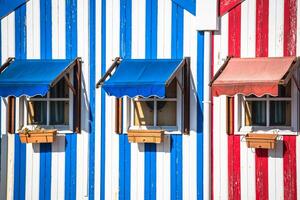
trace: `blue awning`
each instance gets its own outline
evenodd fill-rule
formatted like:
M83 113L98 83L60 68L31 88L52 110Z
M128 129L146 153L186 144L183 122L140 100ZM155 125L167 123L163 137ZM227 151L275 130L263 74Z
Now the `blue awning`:
M6 16L15 10L19 7L26 3L29 0L0 0L0 19L4 18Z
M73 66L74 60L26 60L16 59L10 63L4 71L0 72L0 96L2 97L13 96L17 97L24 96L46 95L50 88L54 82L59 77L67 71Z
M161 98L165 96L165 92L166 84L169 79L174 78L174 73L181 67L182 59L125 59L118 65L114 74L108 80L103 83L103 87L107 94L113 96L120 97L124 96L128 96L132 98L138 96L148 97L153 96L161 97Z

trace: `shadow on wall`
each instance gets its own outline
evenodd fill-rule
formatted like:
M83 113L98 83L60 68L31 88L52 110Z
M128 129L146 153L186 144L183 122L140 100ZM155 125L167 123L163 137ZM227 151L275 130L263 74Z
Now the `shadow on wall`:
M288 151L288 146L289 146L286 142L281 139L278 139L276 143L275 149L269 149L271 150L265 149L253 149L253 153L254 151L258 157L262 157L269 158L267 157L276 158L283 158L284 156Z

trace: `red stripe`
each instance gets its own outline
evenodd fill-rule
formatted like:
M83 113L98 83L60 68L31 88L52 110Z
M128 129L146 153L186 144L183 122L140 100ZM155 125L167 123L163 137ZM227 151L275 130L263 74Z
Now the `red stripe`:
M220 10L219 11L219 15L222 16L227 13L233 9L238 5L244 1L245 0L220 0L219 3Z
M283 152L284 156L283 160L284 180L284 199L292 200L297 198L297 193L296 158L296 136L285 136L283 140L284 142L284 150ZM296 0L285 0L284 7L284 56L292 56L296 55L296 42L297 20L297 4Z
M257 0L256 3L256 57L268 57L268 25L269 9L269 0ZM262 149L256 149L255 159L256 175L256 199L260 200L264 200L268 199L268 150Z
M213 139L214 139L213 135L214 117L213 113L214 109L214 104L213 97L211 94L211 141L210 139L211 145L211 199L213 200L214 198L214 161L213 163L214 156ZM211 48L212 46L211 53L211 79L213 78L214 74L214 38L215 34L216 33L212 32L212 41Z
M229 199L239 200L241 197L240 169L240 136L230 135L228 137L228 189ZM241 15L241 6L239 5L233 9L229 13L229 28L228 32L229 46L228 52L229 51L229 56L240 57L240 49Z

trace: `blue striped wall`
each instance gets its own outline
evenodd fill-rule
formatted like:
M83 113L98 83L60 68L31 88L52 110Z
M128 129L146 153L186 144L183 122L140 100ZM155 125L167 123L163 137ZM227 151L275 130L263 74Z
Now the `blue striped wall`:
M30 190L37 190L39 199L54 199L57 195L52 193L53 179L53 167L63 170L64 183L60 183L64 189L64 199L86 198L91 199L108 199L108 196L120 199L136 199L132 185L135 174L132 170L133 157L132 152L136 151L135 147L128 142L128 138L126 133L119 135L117 144L118 148L118 186L108 185L107 180L114 178L114 174L109 174L110 169L106 169L108 151L107 136L109 128L114 126L110 119L106 119L106 113L112 111L107 101L106 94L101 89L101 112L96 112L96 96L95 83L100 77L95 76L96 70L100 69L102 75L106 72L107 66L108 55L107 49L111 45L107 38L110 24L107 24L107 19L111 13L107 9L107 0L98 1L94 0L89 0L87 4L89 26L88 30L89 52L88 60L82 60L90 64L83 66L88 68L89 76L84 82L90 84L88 99L89 112L88 128L88 168L86 173L88 177L88 185L81 185L78 173L84 173L77 156L81 153L78 149L82 138L75 134L67 134L60 148L63 152L65 163L56 165L53 160L54 152L53 144L39 144L39 167L39 182L36 187ZM196 157L191 157L189 164L182 162L191 155L183 153L190 136L176 135L166 135L166 150L158 152L159 145L151 144L139 145L138 152L143 155L143 189L143 199L161 199L161 192L158 188L161 180L158 174L160 167L165 167L164 173L168 173L169 180L164 183L170 199L186 199L190 191L186 189L187 179L195 179L196 187L196 196L188 196L192 199L203 199L203 129L202 125L203 75L203 57L204 37L202 33L196 34L196 30L190 30L196 37L196 55L185 50L185 45L190 42L185 40L186 27L190 26L186 21L192 19L191 11L178 2L170 0L170 24L164 24L170 27L171 32L169 40L170 52L166 57L175 58L182 58L186 56L197 56L190 59L197 62L195 76L197 80L196 85L197 89L197 119L193 119L197 125L195 132L197 140ZM113 26L118 26L118 33L119 41L119 50L117 54L123 58L132 58L134 49L133 42L133 21L136 17L132 9L134 0L113 0L119 19ZM145 58L158 58L159 20L160 0L145 0L145 7L141 12L145 13L144 23L145 33L144 37L145 43L143 51L145 51ZM77 7L81 5L81 0L65 0L65 37L65 47L66 57L71 59L78 56L79 31L83 31L78 26L80 14ZM44 0L39 3L40 21L40 54L41 58L51 59L53 43L52 17L53 13L52 2L55 0ZM26 145L20 143L18 136L16 134L14 152L14 199L25 199L27 188L26 166L30 165L26 152ZM17 58L27 58L26 6L22 6L15 13L15 53ZM167 166L160 166L159 155L169 155L169 162ZM197 174L186 173L190 164L195 166ZM97 55L96 48L97 40L101 41L101 53ZM109 186L118 188L118 193L109 194L113 190L108 190ZM77 188L85 188L88 193L79 192ZM101 29L98 33L96 29L97 23L100 23ZM101 3L101 10L96 9L96 3ZM96 124L101 124L100 129L96 129ZM101 64L97 67L97 58ZM97 18L99 11L101 18ZM100 152L100 156L94 152ZM96 121L98 115L100 120Z

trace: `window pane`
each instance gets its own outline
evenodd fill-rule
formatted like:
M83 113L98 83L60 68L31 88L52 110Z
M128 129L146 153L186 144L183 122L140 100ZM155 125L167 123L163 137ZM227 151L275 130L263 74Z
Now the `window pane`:
M69 102L67 101L62 101L58 102L52 101L54 102L50 102L50 125L68 125L69 123Z
M278 97L291 97L291 80L286 86L280 85L279 86L278 93Z
M270 104L270 126L291 126L291 102L289 101L271 101Z
M247 101L245 104L245 122L246 126L266 126L266 102L264 101Z
M28 102L28 124L31 125L46 125L47 121L47 104L46 102L34 101L30 101L32 102Z
M176 98L177 96L176 92L177 90L177 82L175 78L171 83L166 89L166 98Z
M176 126L177 112L176 113L177 102L175 101L158 101L157 104L158 102L157 108L158 108L157 112L158 116L157 120L158 126Z
M134 125L137 126L153 126L154 124L154 112L153 110L154 106L154 102L152 101L145 102L139 101L134 101Z
M64 78L60 80L54 87L50 89L50 98L68 98L69 96L69 89Z

